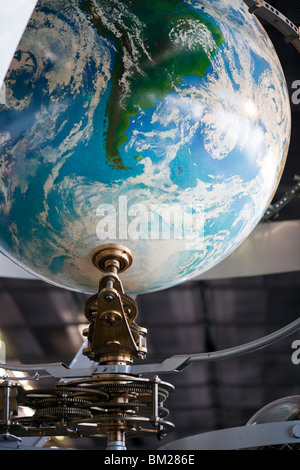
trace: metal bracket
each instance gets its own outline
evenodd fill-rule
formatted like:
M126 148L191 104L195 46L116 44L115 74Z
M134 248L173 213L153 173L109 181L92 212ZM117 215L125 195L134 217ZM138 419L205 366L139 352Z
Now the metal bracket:
M4 434L0 435L0 450L6 450L4 449L10 450L19 449L20 444L22 441L22 439L16 436L9 433Z
M300 318L282 328L266 336L245 344L219 351L186 355L175 355L165 360L161 363L153 364L119 365L112 365L115 369L111 368L111 365L99 365L91 362L91 367L75 368L69 367L62 363L58 363L33 365L0 364L1 368L8 370L15 371L34 372L39 379L53 377L62 379L91 377L96 374L107 372L107 367L110 367L112 372L117 372L130 373L134 375L147 374L155 374L176 372L180 372L190 365L199 362L209 362L228 359L251 353L268 346L293 334L300 330ZM41 371L48 374L46 375L40 375ZM16 380L13 376L10 380Z
M34 375L30 377L9 377L10 381L29 380L38 380L46 378L73 379L78 378L88 378L98 374L107 373L142 375L143 374L156 374L163 373L180 372L190 365L187 361L190 356L173 356L158 364L122 365L94 365L89 368L70 368L63 363L43 364L30 364L26 365L8 364L1 364L1 368L9 371L34 373ZM2 379L7 378L7 376L3 376Z
M249 12L254 14L266 21L276 28L280 32L284 35L286 43L291 43L297 50L300 54L300 31L298 27L291 21L275 8L266 2L262 0L244 0L249 9Z
M255 5L254 5L249 8L249 12L251 13L255 13L257 9L262 7L264 3L264 0L257 0Z
M8 371L12 371L34 373L34 376L30 379L37 380L48 378L72 378L91 377L94 373L95 369L95 365L93 365L89 368L70 368L63 363L35 364L20 364L9 364L3 363L0 364L1 368ZM18 381L24 379L29 380L29 377L9 377L9 380L14 381ZM7 375L2 378L7 378Z

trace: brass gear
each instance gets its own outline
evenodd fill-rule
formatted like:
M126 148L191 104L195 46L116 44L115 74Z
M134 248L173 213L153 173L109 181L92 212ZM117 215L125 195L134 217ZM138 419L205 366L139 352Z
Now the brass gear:
M120 295L126 317L129 322L133 322L136 318L138 314L138 308L137 304L133 298L126 294L123 293Z
M127 320L131 323L135 320L138 314L138 308L137 304L133 298L126 294L122 293L120 296L121 300ZM86 317L88 321L92 322L97 314L98 302L98 295L96 294L91 296L86 303L84 312Z

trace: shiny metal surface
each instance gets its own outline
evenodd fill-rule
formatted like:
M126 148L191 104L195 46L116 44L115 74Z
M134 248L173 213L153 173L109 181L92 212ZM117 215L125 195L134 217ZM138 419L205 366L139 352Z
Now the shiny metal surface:
M300 395L296 395L282 398L268 404L259 410L253 416L247 423L249 425L253 425L267 423L271 423L285 421L292 421L300 419Z

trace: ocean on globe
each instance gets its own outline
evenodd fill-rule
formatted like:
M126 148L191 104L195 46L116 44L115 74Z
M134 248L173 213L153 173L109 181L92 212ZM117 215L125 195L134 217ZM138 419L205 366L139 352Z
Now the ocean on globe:
M198 276L216 265L240 245L258 224L272 199L280 181L289 148L291 121L289 97L284 75L273 45L255 16L250 14L244 0L152 0L40 0L28 24L5 79L6 103L0 106L0 251L20 266L44 280L67 289L88 293L96 292L101 274L92 263L92 254L99 245L117 242L131 250L134 264L121 276L125 291L137 294L165 289Z

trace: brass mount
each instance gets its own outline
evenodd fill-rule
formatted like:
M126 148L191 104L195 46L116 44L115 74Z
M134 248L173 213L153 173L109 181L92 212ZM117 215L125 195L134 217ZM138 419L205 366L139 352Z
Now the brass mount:
M105 244L95 249L92 258L93 264L102 272L106 273L109 266L114 266L118 269L118 273L122 273L130 267L132 263L132 254L129 249L119 244Z
M132 263L132 255L129 249L119 244L108 244L98 247L94 252L92 258L94 265L104 274L100 280L98 292L87 301L84 314L91 324L83 333L88 339L89 346L83 350L83 354L100 364L132 364L134 357L145 358L147 353L146 340L147 330L137 325L134 321L138 314L138 308L134 299L124 293L122 284L118 275L128 269Z

